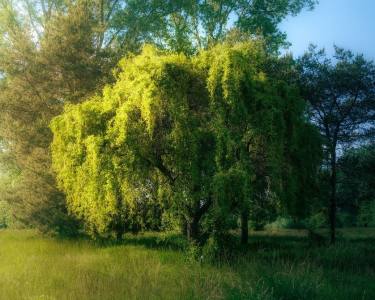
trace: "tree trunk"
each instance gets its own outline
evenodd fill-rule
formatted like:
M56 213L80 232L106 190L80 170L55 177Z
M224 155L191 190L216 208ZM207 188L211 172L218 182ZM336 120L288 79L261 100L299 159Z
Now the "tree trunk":
M241 214L241 243L242 245L246 245L248 242L248 215L249 215L247 210L244 210Z
M190 221L187 221L187 236L188 240L193 241L197 241L199 237L199 223L203 215L208 211L212 204L212 200L210 196L205 203L201 206L200 207L198 203L198 206L195 210Z
M116 240L119 241L121 241L124 233L123 227L122 229L121 226L116 226L115 231Z
M336 186L337 180L336 176L337 172L336 168L336 146L334 146L331 152L331 163L330 161L331 166L330 187L331 191L330 200L329 217L330 223L330 240L331 244L334 244L336 239L336 212L337 208L336 197Z
M183 236L187 237L188 233L187 226L187 220L185 219L183 219L181 223L181 232Z
M191 221L187 223L187 237L189 241L197 241L199 236L199 221L200 217L194 216L192 220Z

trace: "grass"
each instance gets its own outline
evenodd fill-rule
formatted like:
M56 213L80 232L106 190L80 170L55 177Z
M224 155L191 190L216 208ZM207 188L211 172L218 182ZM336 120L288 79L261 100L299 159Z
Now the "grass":
M348 229L340 231L340 239L338 245L327 247L314 247L310 246L303 231L291 230L281 230L270 232L252 232L248 249L229 262L223 262L213 265L207 263L188 260L183 250L185 243L180 236L169 234L146 234L135 236L130 236L121 244L102 244L81 240L59 240L41 236L32 231L22 231L8 230L0 231L0 299L167 299L351 299L375 299L375 229Z

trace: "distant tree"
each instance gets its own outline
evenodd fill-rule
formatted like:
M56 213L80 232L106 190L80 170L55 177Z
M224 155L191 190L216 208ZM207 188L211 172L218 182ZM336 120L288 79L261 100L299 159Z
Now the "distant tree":
M338 184L337 189L338 207L345 212L353 216L353 219L359 215L363 215L363 210L369 209L369 214L371 214L371 204L375 199L375 187L373 183L375 182L375 144L370 144L361 147L348 150L338 160Z
M253 36L264 37L268 48L273 51L278 50L280 46L286 45L286 34L278 28L279 23L289 15L297 15L303 8L313 9L318 1L314 0L215 0L207 1L197 0L193 1L177 0L162 1L158 0L134 0L128 2L124 22L128 22L139 34L139 39L145 42L156 44L163 48L188 54L211 47L224 39L230 32L237 31Z
M374 199L364 202L361 203L359 209L357 219L357 225L359 226L368 227L372 226L373 228L375 225L375 199Z
M327 156L327 166L330 171L330 188L329 213L331 236L331 242L334 243L335 239L337 201L337 159L338 151L342 151L344 146L349 144L360 143L373 136L375 115L375 67L372 61L368 61L361 55L355 55L349 51L336 47L334 59L329 59L323 49L318 51L315 46L311 46L308 52L298 60L298 68L300 73L299 82L303 96L309 103L312 122L318 126L323 137Z

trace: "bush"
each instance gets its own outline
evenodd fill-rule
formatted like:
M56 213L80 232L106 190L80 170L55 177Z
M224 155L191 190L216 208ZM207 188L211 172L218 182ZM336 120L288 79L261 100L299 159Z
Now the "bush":
M10 206L7 202L3 201L0 201L0 228L6 228L10 226L12 222L11 210Z
M265 226L265 229L303 229L307 226L306 225L304 222L297 220L296 220L288 216L279 216L274 222L270 223Z
M343 212L337 214L337 227L352 227L356 225L355 219L353 215L349 213L345 212Z
M327 214L324 212L320 212L311 216L305 220L306 227L310 229L314 229L326 227L328 226Z
M365 202L360 206L357 221L358 226L369 227L375 226L375 200L371 201L369 201Z

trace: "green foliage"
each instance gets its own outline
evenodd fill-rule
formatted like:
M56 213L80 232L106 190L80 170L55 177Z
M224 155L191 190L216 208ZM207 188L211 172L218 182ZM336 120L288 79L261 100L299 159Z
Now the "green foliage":
M127 57L120 62L116 84L104 88L102 96L96 96L79 105L66 105L64 113L53 120L51 126L54 136L52 145L53 165L60 188L66 193L69 211L85 222L87 231L93 236L119 234L132 229L150 228L150 224L140 214L141 210L158 224L154 229L159 228L162 209L171 209L186 227L188 236L196 239L205 216L206 232L224 231L231 226L234 214L251 209L261 222L267 222L265 214L281 205L289 210L292 205L286 205L287 201L295 203L306 199L302 190L306 190L318 164L319 143L315 140L313 128L307 124L303 116L303 104L295 90L280 81L270 81L262 70L267 57L260 42L247 42L233 45L223 44L189 59L184 54L167 54L147 45L140 55Z
M2 0L0 4L0 69L1 75L0 104L2 108L0 112L0 133L7 145L8 160L12 162L12 166L18 174L12 185L8 185L4 197L12 206L16 218L27 226L38 228L42 230L70 234L78 228L76 220L67 214L65 197L56 187L54 175L51 169L50 146L52 135L48 127L51 119L62 111L64 103L80 101L109 80L110 71L116 62L114 52L116 48L103 43L106 28L101 26L99 12L105 13L109 22L111 16L107 15L108 7L100 7L99 1L42 1L38 0L28 1L14 1Z
M233 37L233 33L240 33L239 36L254 36L263 37L269 50L276 51L282 46L287 46L286 34L278 28L279 23L288 16L297 14L305 8L312 9L318 1L312 0L216 0L208 1L200 0L194 1L172 0L163 1L157 0L135 0L128 1L123 16L123 20L139 31L139 38L146 42L155 44L164 49L185 53L189 55L203 49L210 48L229 36Z
M4 201L0 201L0 228L4 228L11 227L12 223L12 220L11 209L8 203Z
M327 215L325 212L319 212L317 213L312 215L307 218L306 223L306 227L312 230L315 229L327 227L328 224Z
M363 226L366 227L370 226L374 227L375 225L375 200L371 200L362 203L359 208L358 218L357 222L359 226Z
M375 196L375 190L373 182L375 182L375 175L373 171L375 167L375 146L372 144L347 150L343 156L339 158L338 163L338 188L337 186L338 205L344 212L351 215L354 220L362 206L369 205Z
M306 226L306 220L296 219L289 216L278 216L275 221L266 225L265 228L267 230L288 229L304 229Z
M285 44L285 35L279 31L278 25L285 17L299 13L304 7L311 8L316 4L314 0L218 1L102 0L48 0L0 0L0 106L0 135L8 144L10 157L18 176L3 198L11 204L17 218L27 226L36 227L44 231L69 232L76 230L79 224L67 212L64 194L58 191L52 170L49 146L52 136L48 126L52 118L61 113L64 105L68 103L79 103L90 97L113 79L111 71L121 57L131 51L137 54L145 43L151 43L162 49L167 49L191 55L202 49L208 48L225 39L234 41L243 40L251 36L264 36L268 49L277 50L279 46ZM155 201L147 201L136 207L137 215L143 215L129 227L160 227L160 221L155 223L153 219L160 219L160 204L150 204ZM137 189L139 194L144 194L150 188L154 196L170 192L154 190L156 185L143 181ZM98 140L87 140L91 153L100 146ZM103 179L103 189L111 190L111 186L117 184L108 179ZM154 210L155 218L147 212ZM108 215L114 211L108 208ZM114 200L108 200L112 206Z
M282 209L295 216L303 216L307 211L307 203L312 196L311 192L315 186L316 169L321 157L319 136L314 127L307 123L304 116L304 103L294 88L264 72L264 66L271 58L266 56L262 49L262 43L253 43L250 47L245 43L230 47L223 45L203 54L199 58L207 71L207 84L210 96L210 106L212 117L212 126L216 140L215 158L217 171L214 180L214 192L220 207L228 212L234 209L251 209L251 220L255 227L261 228L275 217L276 213Z
M79 106L66 106L64 115L53 120L52 129L55 134L52 147L54 162L54 167L57 172L60 185L67 194L67 199L70 210L92 227L89 232L102 234L109 230L117 228L123 220L134 221L136 211L138 206L151 197L157 201L168 201L172 183L175 190L176 203L185 202L177 207L196 205L200 196L196 186L205 184L199 177L200 157L204 156L199 146L206 134L201 125L202 121L199 117L203 114L201 100L205 101L204 90L199 75L192 67L192 63L182 55L162 55L150 47L146 47L142 55L123 60L119 66L125 71L118 74L118 79L115 85L104 90L102 99L97 97Z

